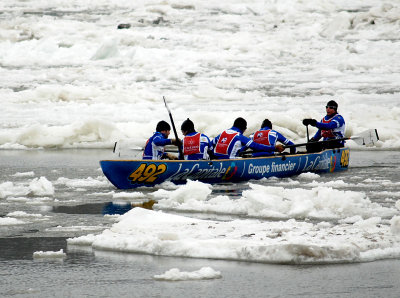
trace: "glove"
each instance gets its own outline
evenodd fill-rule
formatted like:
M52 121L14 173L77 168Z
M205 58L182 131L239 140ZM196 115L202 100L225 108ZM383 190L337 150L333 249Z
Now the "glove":
M296 152L296 148L295 147L291 147L290 150L290 154L295 154Z
M277 144L275 147L275 151L282 152L286 149L285 148L282 144Z
M171 139L171 144L179 147L180 145L181 147L182 143L180 139Z
M314 119L303 119L303 125L308 126L306 125L316 126L317 121Z

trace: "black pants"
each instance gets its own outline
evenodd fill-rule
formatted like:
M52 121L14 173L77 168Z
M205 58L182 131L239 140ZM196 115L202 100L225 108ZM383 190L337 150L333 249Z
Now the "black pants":
M344 144L340 141L328 141L328 142L321 143L323 142L310 142L306 145L306 149L308 153L320 152L321 151L325 149L329 149L338 148L344 147Z

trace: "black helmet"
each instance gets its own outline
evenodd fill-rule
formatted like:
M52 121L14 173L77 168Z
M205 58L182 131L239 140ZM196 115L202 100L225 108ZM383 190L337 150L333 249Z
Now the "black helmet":
M336 111L338 107L338 105L336 101L332 100L331 100L327 103L326 107L330 107L334 109Z
M242 130L243 131L245 131L247 128L247 121L241 117L240 117L236 119L235 120L233 126L238 128Z
M272 129L272 124L270 120L269 119L265 119L262 123L261 128L268 127Z
M182 123L181 128L181 130L185 132L190 133L195 131L193 122L188 118Z
M163 121L158 122L157 126L156 127L156 131L159 132L167 130L171 130L171 128L169 124L170 123L166 123L168 122L161 120Z

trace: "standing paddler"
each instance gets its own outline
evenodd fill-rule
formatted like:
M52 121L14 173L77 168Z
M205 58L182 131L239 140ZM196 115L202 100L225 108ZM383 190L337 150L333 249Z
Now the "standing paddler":
M304 119L303 122L304 125L310 125L318 128L318 130L314 136L310 140L310 142L316 142L322 137L324 141L330 141L328 142L324 143L324 148L333 148L344 147L345 140L343 140L345 133L345 122L343 117L337 112L338 106L337 102L331 99L326 106L326 116L322 118L321 122L317 122L317 120L313 119ZM337 141L331 141L336 139L342 139Z

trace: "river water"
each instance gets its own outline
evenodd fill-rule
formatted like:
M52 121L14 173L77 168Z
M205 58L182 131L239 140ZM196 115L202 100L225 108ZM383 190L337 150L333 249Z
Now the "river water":
M1 171L0 181L13 182L13 187L1 185L1 216L3 220L12 218L22 220L24 223L2 222L0 229L0 276L0 297L108 297L112 296L127 297L249 297L287 297L291 296L320 297L397 297L399 292L400 260L396 259L340 264L279 264L158 256L97 250L87 246L68 245L66 239L92 233L99 233L115 224L112 218L104 215L115 200L115 193L122 192L117 190L103 178L97 161L110 157L109 150L2 150L0 154ZM383 186L383 181L399 182L400 155L399 151L352 151L350 169L344 173L321 175L317 183L342 180L351 181L357 176L360 181L368 179L381 181L379 185L364 189L372 201L390 207L395 202L383 198L380 192L399 193L399 183ZM154 276L176 267L186 271L196 270L204 266L209 266L221 272L222 277L217 279L173 282L154 280ZM215 186L211 196L225 193L233 200L249 187L247 183ZM37 177L45 177L54 186L54 194L38 195L32 183ZM65 256L61 258L34 258L32 253L40 251L59 251L64 250ZM207 217L224 221L236 218L235 214L229 215L208 214L200 212L189 213L195 217ZM282 180L252 181L261 185L282 185ZM349 183L348 190L360 191L360 186L355 183ZM23 188L30 180L30 194L22 194ZM295 181L306 183L297 177L293 177L291 181L287 180L287 188ZM155 190L151 188L139 190L148 195ZM124 203L135 203L135 199L127 199ZM179 209L171 212L180 213ZM18 215L17 211L24 212Z

